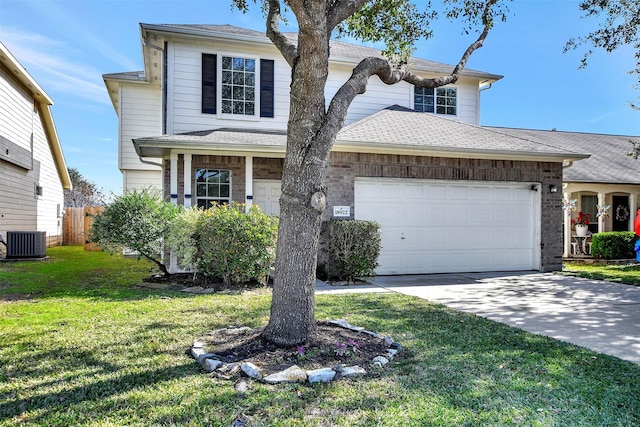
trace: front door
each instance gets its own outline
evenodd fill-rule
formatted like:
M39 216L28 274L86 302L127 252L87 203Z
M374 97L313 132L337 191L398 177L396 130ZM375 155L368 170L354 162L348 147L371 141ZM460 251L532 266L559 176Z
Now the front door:
M630 218L629 200L628 196L612 196L612 231L629 231L629 216Z

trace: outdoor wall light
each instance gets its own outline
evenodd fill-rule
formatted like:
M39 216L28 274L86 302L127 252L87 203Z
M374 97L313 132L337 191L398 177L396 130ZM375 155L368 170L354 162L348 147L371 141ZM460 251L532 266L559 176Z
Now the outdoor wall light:
M549 184L549 189L550 193L556 193L558 192L558 188L555 184L551 184L550 186Z

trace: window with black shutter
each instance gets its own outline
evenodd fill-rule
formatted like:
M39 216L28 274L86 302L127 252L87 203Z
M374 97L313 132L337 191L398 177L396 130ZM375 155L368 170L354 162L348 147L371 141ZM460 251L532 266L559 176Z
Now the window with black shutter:
M216 71L217 73L217 56L214 54L208 54L202 53L202 113L211 114L216 114L217 90Z
M274 118L274 60L263 60L260 61L260 117L265 117Z

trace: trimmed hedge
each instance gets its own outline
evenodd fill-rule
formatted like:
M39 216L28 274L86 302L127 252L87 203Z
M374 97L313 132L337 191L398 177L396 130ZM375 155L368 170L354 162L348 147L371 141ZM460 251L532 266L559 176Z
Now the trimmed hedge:
M608 259L628 259L635 258L636 254L634 250L635 243L638 239L634 232L601 232L593 235L591 249L591 253L594 258Z
M322 236L324 250L328 256L327 271L330 277L336 277L340 280L345 280L352 282L358 277L375 275L374 271L377 266L381 247L381 236L380 225L375 221L352 220L329 220L325 225Z

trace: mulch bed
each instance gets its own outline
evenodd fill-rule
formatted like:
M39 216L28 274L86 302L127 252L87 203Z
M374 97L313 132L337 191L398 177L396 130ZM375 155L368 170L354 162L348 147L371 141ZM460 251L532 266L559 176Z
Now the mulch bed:
M350 366L355 365L367 367L375 356L386 354L388 347L384 340L362 332L358 332L325 322L319 321L317 327L317 332L305 343L298 346L280 347L265 340L261 335L263 328L246 329L242 334L230 333L233 329L222 329L213 331L198 340L204 343L208 352L216 353L222 361L227 363L238 362L251 362L269 373L283 370L295 364L304 369L309 370L342 365Z

